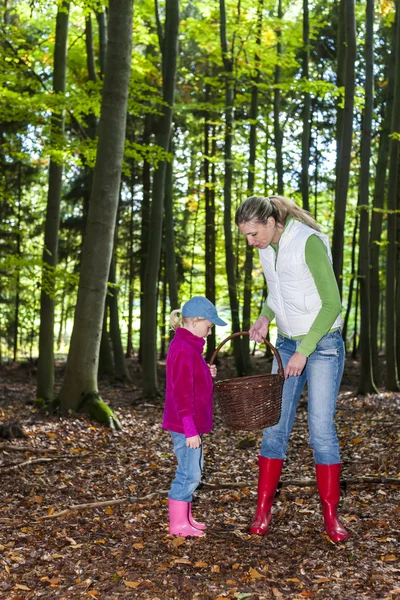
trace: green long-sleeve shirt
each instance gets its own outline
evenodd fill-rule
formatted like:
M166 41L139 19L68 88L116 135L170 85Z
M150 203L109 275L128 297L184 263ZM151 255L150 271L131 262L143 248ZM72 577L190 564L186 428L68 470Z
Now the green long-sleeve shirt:
M307 240L305 248L305 260L313 278L322 303L321 308L312 325L309 331L306 335L293 338L303 340L302 341L297 351L308 357L315 349L320 339L330 331L333 324L341 310L341 300L336 280L332 266L328 256L326 247L322 240L316 235L311 235ZM274 313L269 307L266 301L260 314L268 317L272 321L275 317ZM279 242L277 246L273 246L277 253L279 249Z

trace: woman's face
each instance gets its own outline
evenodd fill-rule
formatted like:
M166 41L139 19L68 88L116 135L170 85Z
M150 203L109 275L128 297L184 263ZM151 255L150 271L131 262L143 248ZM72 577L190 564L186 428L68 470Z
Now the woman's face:
M269 217L266 224L264 224L254 221L250 221L239 225L240 232L246 236L249 245L262 249L267 248L271 243L278 243L283 228L277 223L273 217Z

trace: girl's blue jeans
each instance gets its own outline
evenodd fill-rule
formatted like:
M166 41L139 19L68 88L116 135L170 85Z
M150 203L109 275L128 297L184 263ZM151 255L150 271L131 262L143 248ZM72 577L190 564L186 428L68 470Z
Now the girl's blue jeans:
M172 439L175 453L178 463L176 473L168 494L168 499L191 502L193 494L200 483L202 471L204 463L203 444L197 449L193 449L186 446L186 438L184 434L174 432L170 432Z
M326 334L321 340L313 353L308 357L306 365L301 375L296 377L291 376L286 379L283 388L281 420L274 426L264 429L260 455L268 458L285 459L288 443L301 393L306 382L308 387L308 422L310 443L314 453L315 464L338 464L340 460L339 444L334 423L336 408L336 402L344 367L344 345L340 330ZM302 340L292 340L278 334L276 347L281 357L284 370L290 358L296 351ZM271 373L277 373L278 367L275 357Z

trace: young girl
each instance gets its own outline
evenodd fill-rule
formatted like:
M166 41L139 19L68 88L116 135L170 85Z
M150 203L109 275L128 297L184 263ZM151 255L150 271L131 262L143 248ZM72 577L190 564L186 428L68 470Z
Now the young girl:
M170 316L170 323L176 334L169 347L166 363L166 399L162 427L170 431L178 464L177 470L168 495L168 501L170 525L169 530L171 534L182 536L202 536L205 524L196 522L192 516L191 509L193 493L199 485L204 461L202 439L202 434L209 432L212 428L213 385L212 378L216 376L216 367L207 365L202 355L206 337L210 334L214 324L225 326L225 322L219 318L215 307L207 298L196 296L185 303L181 310L174 310Z

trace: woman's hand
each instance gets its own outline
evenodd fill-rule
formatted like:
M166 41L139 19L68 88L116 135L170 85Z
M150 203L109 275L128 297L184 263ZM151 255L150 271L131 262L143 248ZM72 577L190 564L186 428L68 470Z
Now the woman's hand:
M285 370L285 380L290 376L300 376L305 366L307 361L307 357L296 351L289 360Z
M186 446L191 448L196 449L200 447L202 443L200 435L197 435L192 437L186 438Z
M263 315L261 315L249 330L249 336L250 340L253 340L261 344L265 339L267 335L270 322L269 318Z
M208 365L209 367L212 378L215 378L217 374L217 368L215 364L211 365Z

